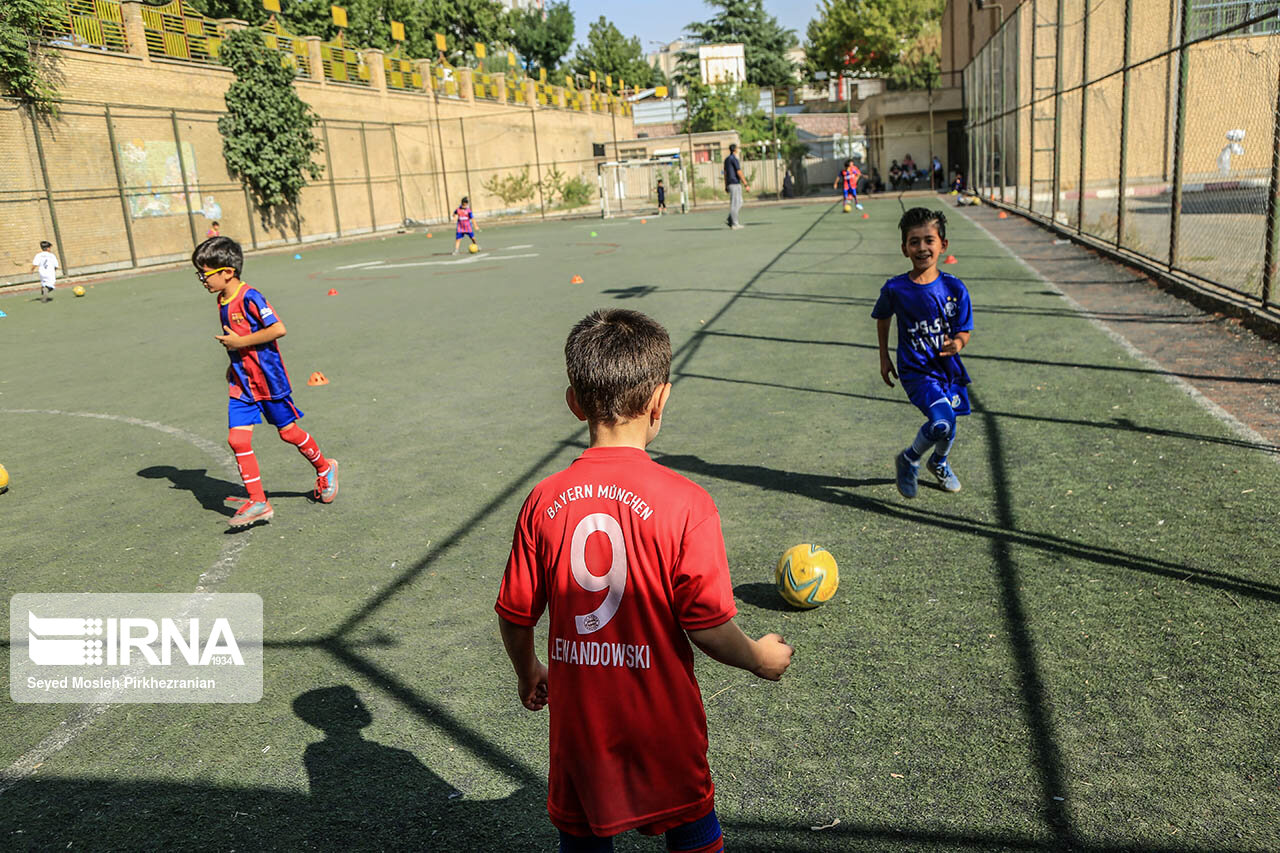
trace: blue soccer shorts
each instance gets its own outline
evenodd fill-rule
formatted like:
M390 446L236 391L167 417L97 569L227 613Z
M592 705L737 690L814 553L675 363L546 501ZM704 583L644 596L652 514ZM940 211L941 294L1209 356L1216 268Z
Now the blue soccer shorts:
M472 232L466 231L457 231L454 239L459 240L465 237L470 238L474 243L474 237Z
M928 418L932 418L930 407L941 399L950 403L957 416L970 414L970 404L966 385L955 383L942 383L931 377L917 380L902 381L903 387L912 403Z
M277 400L257 401L243 396L239 398L229 397L228 408L228 428L250 426L262 423L264 416L267 422L278 429L282 429L302 417L304 413L296 407L291 398L287 397Z

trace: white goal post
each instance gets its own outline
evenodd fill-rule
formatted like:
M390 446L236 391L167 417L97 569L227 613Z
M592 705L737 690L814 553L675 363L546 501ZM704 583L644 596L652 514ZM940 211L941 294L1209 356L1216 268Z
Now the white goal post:
M598 180L602 219L622 215L653 214L657 212L657 180L663 179L667 211L687 212L686 171L680 156L667 156L644 160L607 161L597 164Z

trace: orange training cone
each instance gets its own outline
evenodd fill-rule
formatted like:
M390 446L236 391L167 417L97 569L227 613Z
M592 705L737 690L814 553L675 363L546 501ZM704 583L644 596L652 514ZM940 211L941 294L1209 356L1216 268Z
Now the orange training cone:
M946 264L954 264L958 262L954 255L948 255L943 262Z
M641 224L645 224L647 223L647 219L643 218L641 218L640 221Z
M307 384L311 386L329 385L329 381L322 372L317 371L312 373L308 380Z
M339 294L336 288L330 288L327 293L328 296L334 296Z
M869 214L867 213L863 213L862 216L863 219L869 219Z
M579 275L576 274L571 277L570 284L579 284L584 283L584 279Z
M1005 211L1000 211L997 218L1004 219L1008 218L1008 213Z

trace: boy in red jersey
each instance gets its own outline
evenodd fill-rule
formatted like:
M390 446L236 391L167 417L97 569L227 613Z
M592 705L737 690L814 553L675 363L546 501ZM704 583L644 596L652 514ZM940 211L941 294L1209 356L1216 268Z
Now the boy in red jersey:
M231 363L227 373L229 388L228 416L229 439L248 497L228 521L233 528L271 520L274 511L265 496L252 446L252 427L265 419L279 430L280 439L295 446L318 472L313 497L324 504L334 501L338 488L337 461L323 457L314 439L295 423L303 414L291 400L291 386L276 341L287 333L285 327L263 295L239 278L244 261L240 245L226 237L213 237L200 244L191 255L197 278L209 293L217 295L223 334L214 336L227 350Z
M694 673L690 640L714 659L776 681L788 667L793 651L776 633L751 641L732 620L736 612L717 508L703 488L651 460L643 448L657 436L669 394L670 343L665 328L641 313L616 309L593 312L574 327L564 348L570 384L565 396L570 410L590 427L590 447L565 470L542 481L529 495L517 519L512 549L496 604L504 644L517 674L519 699L531 711L551 705L548 812L560 835L561 853L613 850L612 836L633 828L650 835L665 833L668 850L713 853L724 850L707 759L706 718ZM534 625L549 606L548 669L534 651Z
M479 247L474 235L479 230L474 221L474 214L470 207L468 197L463 197L459 206L453 213L456 223L455 247L452 254L457 254L462 240L464 236L470 239L472 245Z

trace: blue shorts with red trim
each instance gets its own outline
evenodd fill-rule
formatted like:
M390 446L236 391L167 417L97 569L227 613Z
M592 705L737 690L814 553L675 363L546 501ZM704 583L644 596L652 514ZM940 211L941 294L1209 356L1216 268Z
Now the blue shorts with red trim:
M468 231L457 231L455 239L458 240L462 239L464 236L470 238L474 243L474 237L472 232Z
M305 415L293 402L291 396L277 400L255 401L246 397L229 397L228 408L228 427L232 428L260 424L265 416L266 421L279 430Z

